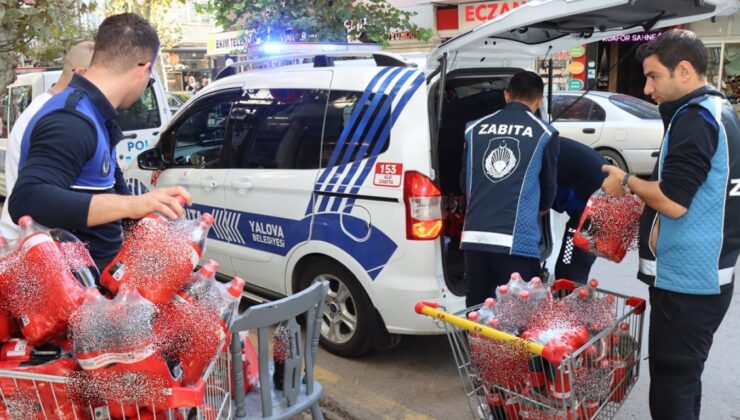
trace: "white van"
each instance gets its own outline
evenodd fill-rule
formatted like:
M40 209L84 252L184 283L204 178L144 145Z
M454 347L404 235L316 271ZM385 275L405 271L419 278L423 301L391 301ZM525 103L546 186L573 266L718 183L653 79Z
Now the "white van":
M513 11L439 46L428 57L426 68L418 68L392 54L371 53L376 61L342 62L322 54L314 63L241 73L215 81L179 110L152 149L139 154L138 165L126 172L130 183L140 194L156 187L184 185L194 197L189 217L208 211L216 216L205 257L221 262L220 275L244 277L251 293L269 297L287 296L322 278L331 283L320 342L333 353L350 356L393 345L400 334L439 334L443 332L428 319L414 314L414 303L424 300L438 302L452 312L463 309L465 292L462 260L456 224L465 207L459 183L465 123L503 107L503 90L511 76L522 69L533 69L537 57L618 34L674 25L736 11L736 0L677 1L673 0L533 0Z
M117 154L119 166L124 170L131 166L136 155L151 146L155 137L165 126L171 117L163 85L155 73L156 82L149 88L145 92L134 105L128 109L120 111L117 120L126 137L117 145ZM35 97L48 90L55 84L61 74L61 70L52 70L19 74L16 80L8 88L3 105L4 124L7 131L3 130L4 135L0 137L0 196L7 196L5 180L5 156L7 148L7 135L10 131L15 121Z

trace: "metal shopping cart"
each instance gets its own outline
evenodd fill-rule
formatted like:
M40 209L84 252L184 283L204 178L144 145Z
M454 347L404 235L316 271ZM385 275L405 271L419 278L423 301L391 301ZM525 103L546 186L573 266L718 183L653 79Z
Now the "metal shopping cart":
M588 302L601 308L599 320L564 333L565 338L557 338L542 345L467 319L466 315L481 308L479 304L453 315L440 310L435 303L419 302L416 306L416 312L434 318L445 328L468 400L474 417L489 419L608 419L614 417L638 378L643 326L644 300L592 287ZM567 295L575 300L577 284L568 280L558 280L547 286L553 299L551 305L568 305ZM569 347L565 343L576 344Z
M69 374L77 369L76 363L70 359L56 359L70 362L66 373L47 374L23 372L16 370L0 370L0 419L9 420L130 419L204 420L274 418L285 419L299 415L302 411L310 409L314 419L323 419L318 403L323 389L313 378L313 368L317 351L324 300L329 288L328 282L317 282L300 292L276 301L253 306L237 316L231 326L231 345L222 344L223 351L216 354L197 383L191 386L159 389L158 397L139 400L128 398L123 401L103 401L99 403L81 404L71 395L69 385L74 379ZM269 326L284 322L293 337L291 356L284 361L284 383L281 391L274 388L269 370ZM249 330L256 332L258 347L259 386L245 394L245 369L242 352L243 346L239 333ZM305 335L297 318L305 317Z

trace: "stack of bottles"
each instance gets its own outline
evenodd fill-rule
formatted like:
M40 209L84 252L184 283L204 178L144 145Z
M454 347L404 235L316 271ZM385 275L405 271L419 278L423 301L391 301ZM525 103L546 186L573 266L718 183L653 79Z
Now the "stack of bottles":
M526 281L517 273L513 273L508 283L497 288L495 298L489 297L477 310L468 313L469 320L542 345L544 357L534 356L524 347L485 338L470 332L469 337L471 360L476 368L494 418L521 418L533 415L537 408L526 400L545 401L544 406L557 407L570 410L574 415L591 417L606 400L621 402L634 378L639 344L627 321L615 326L617 312L614 296L597 294L598 280L592 280L578 287L566 296L555 298L538 277ZM582 362L565 364L551 363L547 360L560 359L580 351ZM612 332L605 336L602 332L610 328ZM542 412L534 416L541 417L550 414ZM515 395L501 390L515 391ZM591 339L599 334L599 340ZM527 394L527 398L516 397Z
M142 219L128 232L121 250L102 274L98 272L84 244L68 231L44 228L27 215L19 220L21 233L15 247L0 236L0 369L67 377L67 384L48 385L0 377L0 390L5 398L0 403L0 418L44 418L45 413L53 413L60 418L90 418L101 415L115 419L151 415L159 417L167 407L168 388L193 386L202 379L210 363L221 352L228 350L231 323L236 316L245 282L237 277L227 284L216 281L219 264L211 259L198 270L194 271L203 253L213 217L205 213L195 220L170 221L156 212Z

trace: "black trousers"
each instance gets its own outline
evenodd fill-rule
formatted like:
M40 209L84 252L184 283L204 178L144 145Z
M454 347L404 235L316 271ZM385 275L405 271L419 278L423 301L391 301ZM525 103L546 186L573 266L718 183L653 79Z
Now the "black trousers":
M480 251L465 250L465 279L467 287L466 306L470 307L484 302L487 297L495 297L495 290L497 286L505 284L509 281L512 272L519 272L525 282L540 274L540 263L538 259L534 258Z
M722 286L719 295L691 295L671 292L653 287L649 288L651 310L649 332L649 361L650 381L649 400L652 419L661 420L699 419L702 387L701 377L713 340L713 336L723 319L732 300L733 284Z
M568 279L584 285L588 280L591 267L596 260L596 256L573 245L573 238L579 223L580 217L571 217L567 223L555 269L555 279Z

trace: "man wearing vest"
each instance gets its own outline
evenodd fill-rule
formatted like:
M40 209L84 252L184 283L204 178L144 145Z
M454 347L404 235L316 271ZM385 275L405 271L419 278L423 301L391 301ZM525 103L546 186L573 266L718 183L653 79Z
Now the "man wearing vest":
M22 137L18 179L9 199L9 211L14 222L24 215L29 215L42 225L70 230L82 241L88 243L91 255L100 270L116 255L122 243L121 218L137 219L157 210L169 218L184 217L184 211L174 196L181 195L190 203L191 198L185 189L178 187L156 190L140 196L130 196L116 159L115 146L124 136L115 121L118 108L129 108L153 81L151 71L159 50L159 38L148 22L135 14L125 13L106 18L102 23L95 38L95 49L91 63L84 77L75 75L67 88L52 97L32 118Z
M654 419L699 419L702 390L701 376L715 333L729 307L733 295L734 269L740 250L740 132L737 115L722 94L707 84L705 75L707 67L706 48L692 31L672 30L661 35L658 39L640 47L637 54L647 78L644 92L659 104L665 127L665 134L657 164L650 181L641 180L609 165L602 169L609 174L601 187L611 195L620 195L630 190L645 202L640 229L640 265L638 278L649 285L651 310L649 335L650 407Z
M507 283L513 272L519 272L526 281L539 274L541 257L539 247L541 235L538 219L540 214L549 211L556 194L556 177L559 143L557 131L534 115L542 102L544 86L540 76L532 72L520 72L512 77L505 93L506 105L500 110L479 120L467 124L464 163L465 188L467 207L461 243L465 256L465 274L468 287L466 299L467 306L473 306L494 295L496 286Z

